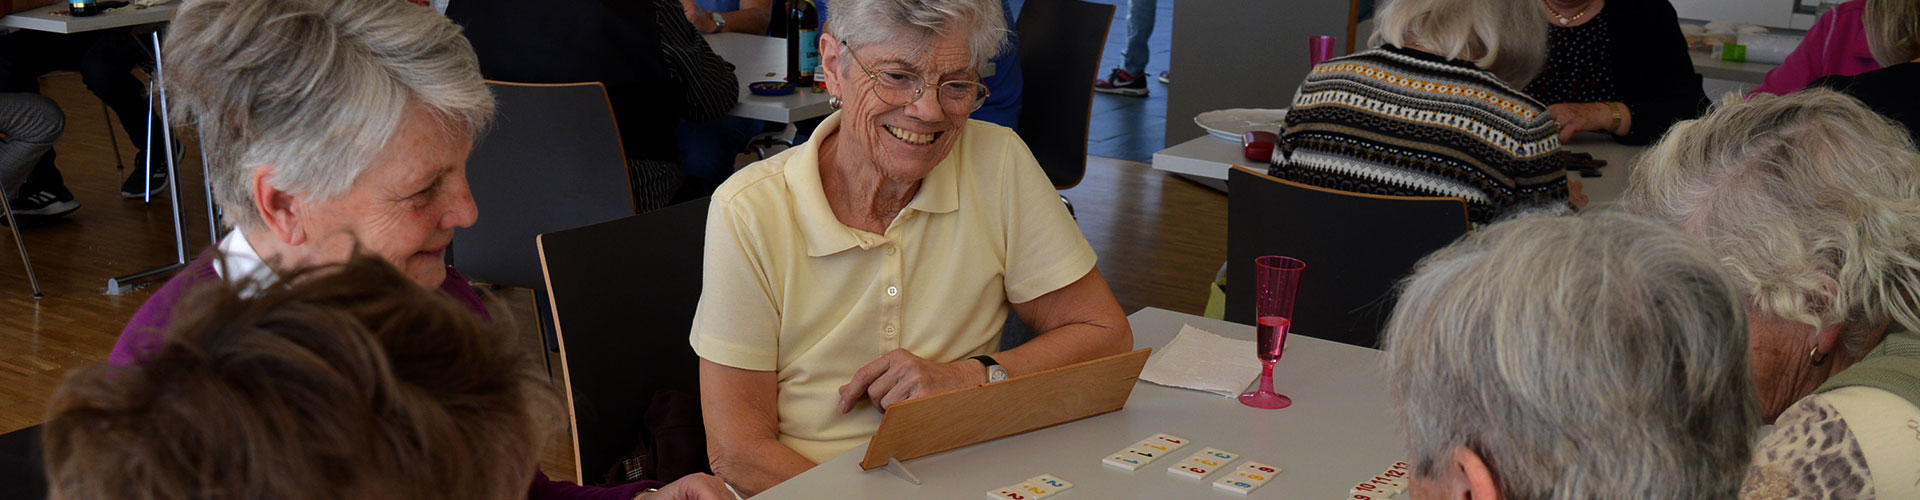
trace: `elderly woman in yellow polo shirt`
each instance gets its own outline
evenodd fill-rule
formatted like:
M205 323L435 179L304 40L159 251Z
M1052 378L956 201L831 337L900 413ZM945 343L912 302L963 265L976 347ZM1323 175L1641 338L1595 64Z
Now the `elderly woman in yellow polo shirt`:
M703 291L690 339L700 363L701 394L712 467L742 493L757 493L863 443L876 430L887 405L1123 352L1132 346L1131 331L1087 243L1027 147L1007 128L967 119L988 95L977 70L1003 47L1006 29L999 0L837 0L819 48L827 88L838 111L826 118L808 142L733 174L712 196L706 239ZM995 353L1009 309L1041 335L1019 348Z

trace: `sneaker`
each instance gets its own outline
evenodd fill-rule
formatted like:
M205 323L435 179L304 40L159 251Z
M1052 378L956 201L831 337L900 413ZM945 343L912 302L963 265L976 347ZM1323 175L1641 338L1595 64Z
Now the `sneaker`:
M141 175L146 171L143 160L137 160L135 167L123 183L120 190L121 197L129 199L139 199L162 193L165 189L169 180L167 170L164 166L156 166L148 176ZM151 183L146 182L151 178Z
M1121 69L1115 68L1106 79L1096 80L1094 91L1104 93L1129 96L1148 96L1148 89L1141 75L1132 75Z
M80 207L80 203L71 194L64 189L58 191L40 190L23 194L23 196L11 200L10 209L17 216L30 216L53 217L61 216L74 211Z
M1169 71L1163 71L1158 74L1158 81L1164 84L1170 84Z

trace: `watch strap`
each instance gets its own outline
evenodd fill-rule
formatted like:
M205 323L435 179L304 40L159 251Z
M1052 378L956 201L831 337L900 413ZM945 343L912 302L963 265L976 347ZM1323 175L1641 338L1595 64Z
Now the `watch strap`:
M986 369L988 382L994 381L992 376L997 368L1001 373L1005 374L1005 368L999 364L996 360L989 356L985 355L981 355L968 358L981 362Z

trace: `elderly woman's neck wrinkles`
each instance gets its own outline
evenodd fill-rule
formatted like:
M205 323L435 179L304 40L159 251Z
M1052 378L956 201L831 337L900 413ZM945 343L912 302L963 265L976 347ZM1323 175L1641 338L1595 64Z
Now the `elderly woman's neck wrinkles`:
M909 204L921 185L920 179L904 180L891 178L870 158L864 157L852 148L841 148L837 136L828 136L822 143L820 174L824 192L837 219L848 226L882 235L896 216Z

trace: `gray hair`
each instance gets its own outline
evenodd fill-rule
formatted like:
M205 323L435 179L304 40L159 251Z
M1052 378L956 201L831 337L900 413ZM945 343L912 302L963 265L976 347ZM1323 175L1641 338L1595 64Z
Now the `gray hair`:
M1743 482L1750 454L1749 432L1759 424L1749 372L1744 312L1722 270L1696 241L1657 223L1614 211L1574 216L1516 218L1473 233L1424 259L1405 283L1383 339L1390 389L1407 430L1416 474L1428 477L1448 465L1451 448L1465 445L1485 460L1506 499L1660 498L1734 498Z
M1868 0L1862 16L1868 48L1877 62L1884 67L1913 61L1920 56L1920 0Z
M1547 55L1547 29L1544 6L1539 0L1391 0L1380 8L1376 18L1377 27L1370 43L1377 45L1383 42L1403 48L1415 44L1449 58L1467 60L1494 74L1516 89L1525 87L1543 69Z
M1668 222L1702 239L1742 287L1748 302L1760 312L1818 327L1847 322L1841 343L1850 355L1861 356L1877 344L1876 328L1895 323L1920 331L1920 311L1913 301L1920 296L1920 155L1904 129L1850 97L1826 89L1811 89L1780 97L1762 95L1748 102L1733 96L1703 118L1679 123L1643 156L1632 175L1626 201L1630 209Z
M258 166L272 165L274 187L325 201L344 192L381 154L409 109L425 109L450 133L479 134L491 117L494 104L471 47L457 26L431 9L396 0L187 0L174 17L165 44L166 83L177 122L198 127L216 201L233 227L251 228L263 223L252 201L251 180Z
M826 32L853 47L877 43L923 43L954 30L965 30L975 70L1006 49L1008 28L1000 0L834 0Z

